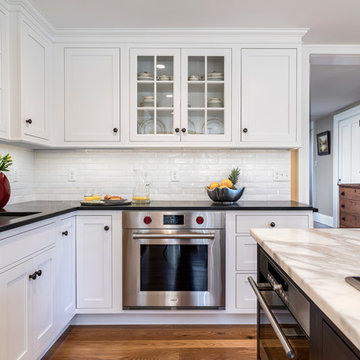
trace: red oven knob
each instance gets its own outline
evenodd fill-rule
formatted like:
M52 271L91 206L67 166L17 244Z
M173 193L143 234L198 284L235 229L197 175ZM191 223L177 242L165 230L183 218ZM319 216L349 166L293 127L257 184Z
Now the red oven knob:
M204 222L204 218L202 216L198 216L196 219L197 224L203 224Z
M153 221L152 220L150 216L145 216L144 218L144 222L145 224L149 224Z

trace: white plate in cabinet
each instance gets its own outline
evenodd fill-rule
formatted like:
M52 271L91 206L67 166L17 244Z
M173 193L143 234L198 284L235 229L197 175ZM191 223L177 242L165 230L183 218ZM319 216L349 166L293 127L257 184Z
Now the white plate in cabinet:
M77 256L77 308L82 309L108 309L112 307L112 217L107 215L102 216L98 215L93 216L77 216L76 230Z
M283 144L296 144L297 140L297 49L242 49L241 56L241 102L242 142L247 143L266 143L280 146Z
M67 48L65 51L65 141L69 142L74 141L85 142L83 141L100 142L118 142L120 138L120 49L116 48Z
M257 228L309 228L309 217L306 215L273 215L275 216L267 215L242 215L240 216L236 216L236 233L244 233L249 234L250 229Z
M44 139L49 139L49 113L50 73L50 43L26 23L23 21L21 36L21 117L23 134Z
M250 236L236 236L236 271L256 271L257 259L257 244L255 240Z
M256 311L256 297L248 281L248 277L251 276L256 279L256 273L250 273L248 274L236 274L236 309L251 309Z

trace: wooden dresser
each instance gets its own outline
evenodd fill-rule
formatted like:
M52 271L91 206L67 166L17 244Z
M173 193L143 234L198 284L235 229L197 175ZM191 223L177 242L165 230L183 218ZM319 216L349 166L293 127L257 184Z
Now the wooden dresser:
M339 193L340 219L339 223L341 228L349 228L360 227L360 184L340 184L339 187Z

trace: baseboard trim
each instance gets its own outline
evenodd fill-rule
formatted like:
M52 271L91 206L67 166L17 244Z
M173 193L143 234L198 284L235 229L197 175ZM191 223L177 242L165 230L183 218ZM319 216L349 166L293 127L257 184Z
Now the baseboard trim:
M83 314L77 314L73 319L71 323L73 325L191 325L195 324L200 325L215 325L219 324L226 325L230 325L234 324L239 325L244 325L246 324L251 325L256 324L256 314L223 314L195 314L197 315L185 314L178 315L170 314L161 314L161 316L154 314Z
M319 213L314 213L314 221L319 222L319 223L324 224L331 227L334 227L334 218L331 216L326 215Z

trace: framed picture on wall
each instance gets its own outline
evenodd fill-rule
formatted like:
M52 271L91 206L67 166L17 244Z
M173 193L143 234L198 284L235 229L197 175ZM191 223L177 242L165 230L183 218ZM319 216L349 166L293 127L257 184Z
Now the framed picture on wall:
M317 134L317 148L318 154L319 156L328 155L330 154L330 131L324 131L324 132Z

